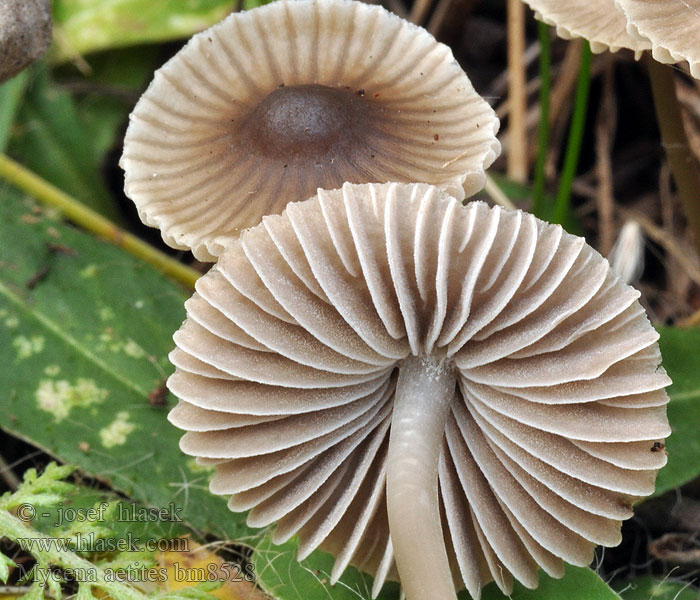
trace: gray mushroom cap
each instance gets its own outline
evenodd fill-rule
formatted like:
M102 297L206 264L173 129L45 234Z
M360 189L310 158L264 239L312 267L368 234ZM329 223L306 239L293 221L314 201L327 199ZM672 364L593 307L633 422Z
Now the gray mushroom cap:
M269 216L230 245L210 272L199 279L170 359L177 368L167 384L180 401L168 418L187 432L180 443L183 451L218 469L210 490L230 496L229 508L249 512L248 523L254 527L276 523L275 542L299 535L301 559L319 546L335 554L334 582L351 563L375 575L374 596L387 578L399 578L409 599L454 597L454 590L465 587L475 599L491 579L507 594L515 577L530 589L537 586L538 568L557 578L563 575L563 562L589 565L595 545L618 545L621 521L632 516L632 503L653 492L656 472L667 460L659 444L670 432L666 416L668 378L661 366L656 334L637 300L639 293L620 281L603 258L580 239L520 211L507 211L476 202L465 205L426 184L345 185L338 191L321 191L309 201L289 204L281 215Z
M422 181L437 185L459 198L483 188L486 169L501 151L496 136L499 121L487 103L477 94L448 47L435 41L430 34L377 6L343 0L280 1L243 13L233 14L219 24L193 37L186 47L161 68L131 114L121 164L125 171L125 189L146 224L160 228L164 241L175 248L191 249L200 260L214 260L240 231L259 222L263 214L280 213L288 201L309 199L317 188L334 189L346 182Z

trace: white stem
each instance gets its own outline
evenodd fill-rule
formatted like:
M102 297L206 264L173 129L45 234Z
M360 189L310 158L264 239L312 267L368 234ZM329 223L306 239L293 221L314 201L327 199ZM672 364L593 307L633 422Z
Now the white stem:
M407 600L457 600L443 537L439 509L438 482L438 461L446 423L455 391L456 379L452 368L427 358L413 356L406 359L400 368L394 403L388 454L387 481L387 499L388 517L397 568Z

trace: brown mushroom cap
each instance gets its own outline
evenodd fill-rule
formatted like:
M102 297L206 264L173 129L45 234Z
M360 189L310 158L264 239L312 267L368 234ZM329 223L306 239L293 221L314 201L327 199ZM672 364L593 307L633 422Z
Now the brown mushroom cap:
M653 58L662 63L672 63L688 61L692 76L700 80L700 0L614 0L628 21L628 32L638 39L650 40Z
M557 34L564 39L585 38L590 42L591 49L595 54L608 50L615 52L622 48L632 49L638 58L642 51L651 48L649 42L629 34L627 30L627 22L623 14L615 5L615 0L524 0L536 13L537 18L549 25L555 26Z
M289 204L282 215L270 216L235 240L208 274L199 279L170 358L177 368L167 385L180 400L169 419L186 432L180 445L185 452L218 467L210 490L231 496L229 507L236 512L251 509L247 522L254 527L276 523L275 540L279 543L298 533L302 558L319 545L335 554L334 581L351 562L376 575L374 593L399 571L408 598L451 597L430 592L438 585L429 536L410 539L412 526L432 526L447 569L447 586L465 587L477 599L482 586L493 578L504 592L511 591L513 576L530 588L536 587L539 566L552 576L563 575L562 560L578 565L590 564L595 544L613 546L620 542L620 522L632 515L632 503L653 492L656 472L667 460L656 444L670 433L665 412L669 379L661 367L656 334L637 300L639 292L621 282L603 258L580 239L520 211L507 211L476 202L464 205L431 186L421 184L345 185L338 191L322 191L306 202ZM420 471L431 484L434 513L424 514L421 496ZM426 594L415 593L417 579L432 587ZM405 527L399 512L416 510ZM407 568L417 551L417 568ZM434 457L426 463L421 446Z
M161 68L132 113L121 163L126 172L126 194L136 203L143 222L161 229L164 240L173 247L192 250L200 260L213 260L240 231L259 222L263 214L280 213L288 201L308 199L319 188L334 189L346 182L424 181L442 187L458 198L479 191L485 182L485 170L501 150L495 137L499 121L487 103L478 96L447 46L437 43L430 34L377 6L341 0L300 0L276 2L244 13L233 14L219 24L193 37L183 50Z

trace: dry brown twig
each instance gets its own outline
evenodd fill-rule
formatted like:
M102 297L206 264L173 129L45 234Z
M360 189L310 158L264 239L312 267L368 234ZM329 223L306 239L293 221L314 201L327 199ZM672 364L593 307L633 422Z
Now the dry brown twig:
M616 103L614 85L614 62L608 54L604 60L602 97L595 127L596 149L596 171L598 182L597 197L598 219L598 249L604 256L608 256L612 248L614 240L614 225L613 221L614 203L614 197L612 163L611 153L616 129Z
M508 0L507 9L508 51L508 96L510 109L508 122L509 142L509 148L507 158L507 173L509 178L517 182L524 183L528 176L527 138L526 120L527 100L525 63L523 59L525 52L525 6L520 0Z

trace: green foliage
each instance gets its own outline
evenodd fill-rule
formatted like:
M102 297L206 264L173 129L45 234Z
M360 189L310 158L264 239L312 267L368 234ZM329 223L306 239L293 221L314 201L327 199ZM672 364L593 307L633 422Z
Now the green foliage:
M665 327L659 329L661 336L659 342L665 368L674 383L668 390L670 399L668 407L668 415L672 430L672 434L665 443L668 453L668 463L659 473L656 484L657 495L686 483L700 474L700 395L700 375L697 350L700 346L700 329L680 329Z
M6 492L0 499L0 510L12 510L23 504L30 504L34 506L49 506L57 504L75 489L74 485L63 480L71 474L75 468L69 465L60 466L55 463L50 463L40 475L32 467L25 472L23 483L16 492Z
M5 494L0 501L0 531L4 537L17 544L36 560L36 564L30 572L21 578L22 583L31 582L30 589L24 597L42 599L47 588L50 596L57 600L62 597L62 585L65 581L59 573L74 574L79 582L78 597L88 599L93 597L90 587L100 588L115 600L146 600L147 596L128 584L120 582L113 574L119 572L128 572L128 568L138 568L153 555L142 551L118 553L114 559L100 562L85 560L66 547L64 536L48 537L26 523L32 520L32 515L18 509L29 506L34 510L38 506L60 506L68 495L78 490L76 486L61 480L75 469L71 466L58 466L51 462L40 476L34 469L27 470L23 481L15 492ZM213 597L208 593L222 584L215 581L213 584L198 585L175 592L156 593L148 597L155 599L183 600L187 599L208 600ZM0 553L0 580L7 581L10 566L17 566L7 557ZM98 522L91 522L94 531L105 530ZM9 512L12 507L17 509L17 517ZM83 581L78 578L77 574L87 578ZM88 525L84 532L90 531Z
M296 561L298 541L295 537L288 542L279 546L273 545L269 534L257 545L252 559L259 585L270 595L280 600L314 600L318 599L349 600L367 599L371 598L372 578L349 567L335 586L330 586L329 581L334 559L331 555L321 551L315 551L306 559L300 563ZM384 587L377 600L392 600L399 598L399 588L395 582L389 582Z
M513 593L508 598L512 600L620 600L619 596L591 569L567 565L565 576L561 579L554 579L540 572L540 582L537 590L528 590L516 581ZM495 585L492 583L486 586L482 595L482 600L501 600L505 598Z
M28 73L24 71L0 86L0 152L5 152L11 132L11 129L19 108L21 102L24 96L28 79Z
M235 4L232 0L162 0L155 2L148 0L55 0L53 9L55 28L58 32L54 58L59 61L102 49L188 37L197 31L207 28L220 20L234 8ZM250 8L265 3L258 0L246 0L244 8Z
M700 590L689 582L683 582L671 579L660 579L650 576L645 576L636 578L624 583L624 587L620 587L619 592L623 600L700 600Z
M85 126L71 95L51 82L48 72L40 69L34 71L15 122L8 149L9 153L38 174L110 219L116 219L117 213L110 195L100 176L100 170L102 155L98 153L90 132Z
M226 539L241 539L250 533L240 517L229 512L224 499L208 493L209 472L182 456L178 448L180 434L166 419L167 407L150 405L149 395L160 396L164 380L172 370L166 354L172 347L172 335L184 317L184 302L187 294L155 270L113 246L98 241L50 217L5 188L0 195L0 355L0 422L5 429L31 441L65 462L73 463L144 505L163 508L173 502L186 524Z
M8 557L0 553L0 581L6 583L9 576L9 569L18 565Z

